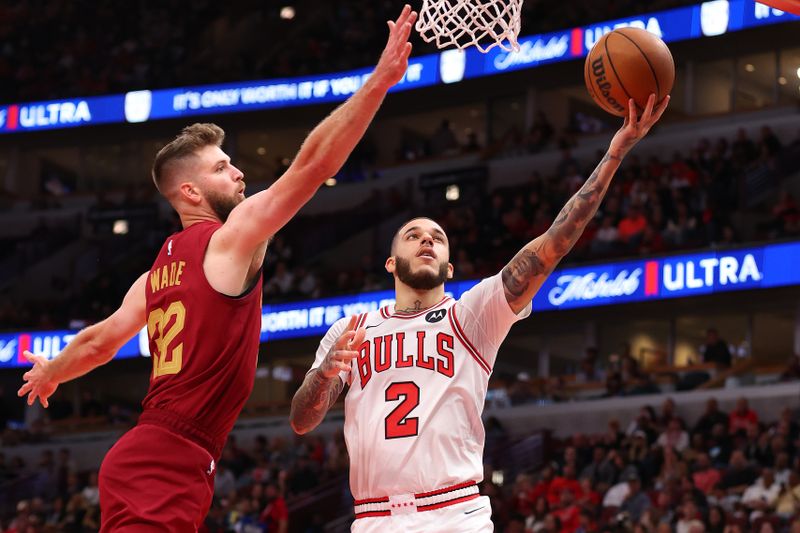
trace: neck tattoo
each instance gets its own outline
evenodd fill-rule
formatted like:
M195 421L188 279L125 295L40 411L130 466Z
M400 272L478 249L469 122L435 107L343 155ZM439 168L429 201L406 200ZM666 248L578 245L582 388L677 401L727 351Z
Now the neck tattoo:
M423 309L421 300L416 300L413 306L411 306L401 309L395 309L396 312L401 313L410 313L417 312Z

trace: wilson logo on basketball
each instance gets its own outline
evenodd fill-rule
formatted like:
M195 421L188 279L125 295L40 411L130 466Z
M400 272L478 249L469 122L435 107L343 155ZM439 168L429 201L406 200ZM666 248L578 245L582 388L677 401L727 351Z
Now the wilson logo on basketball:
M603 54L591 63L593 77L595 84L607 103L616 110L624 113L626 108L611 95L612 84L607 79L606 75L605 56Z

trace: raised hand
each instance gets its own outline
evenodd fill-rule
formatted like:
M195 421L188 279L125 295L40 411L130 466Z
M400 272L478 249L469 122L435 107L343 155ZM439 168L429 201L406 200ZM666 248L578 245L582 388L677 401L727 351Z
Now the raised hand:
M56 390L58 384L50 375L49 369L50 361L46 358L42 356L34 354L28 351L23 351L25 358L33 364L33 368L26 372L23 376L24 384L18 391L18 396L21 397L28 395L27 401L28 405L32 405L38 397L43 407L47 408L49 404L48 399Z
M387 44L380 58L373 74L381 83L387 89L400 81L407 70L409 57L413 46L408 41L413 26L418 16L417 12L412 10L410 6L406 4L397 20L387 22L390 31Z
M354 315L351 319L345 331L339 337L329 351L319 368L319 370L325 378L332 379L337 376L340 372L349 370L351 360L358 356L357 347L364 341L365 331L363 328L355 330L358 319L358 315Z
M655 100L655 95L651 94L641 117L637 117L636 109L636 105L633 99L629 99L628 105L629 109L628 115L625 119L623 125L617 132L611 142L609 149L610 156L621 158L625 156L635 144L645 136L653 126L661 117L668 106L670 100L670 96L666 96L656 107Z

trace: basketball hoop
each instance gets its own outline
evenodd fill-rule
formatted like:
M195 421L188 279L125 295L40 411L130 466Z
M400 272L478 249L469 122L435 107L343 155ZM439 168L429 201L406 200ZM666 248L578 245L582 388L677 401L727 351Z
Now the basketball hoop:
M423 0L423 5L415 28L426 42L434 42L439 49L453 46L462 49L475 45L481 53L486 53L496 45L509 52L519 50L517 39L519 34L522 0Z

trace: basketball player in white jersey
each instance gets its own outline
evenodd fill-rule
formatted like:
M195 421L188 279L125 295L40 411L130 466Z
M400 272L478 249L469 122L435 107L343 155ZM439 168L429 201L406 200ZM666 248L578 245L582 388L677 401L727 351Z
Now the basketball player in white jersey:
M530 315L532 298L563 256L568 253L599 206L623 157L660 117L669 102L664 100L654 112L654 94L639 119L632 99L629 103L629 114L595 171L573 198L569 200L549 230L526 245L501 272L480 282L456 301L445 295L444 282L453 276L447 236L435 221L418 217L404 224L394 237L386 268L395 277L396 305L336 322L321 340L316 359L292 402L291 425L298 434L306 433L318 425L347 383L350 387L346 397L344 431L351 464L350 483L355 502L354 532L480 532L493 530L489 498L479 495L478 485L483 476L484 430L481 417L486 391L499 346L515 322Z

